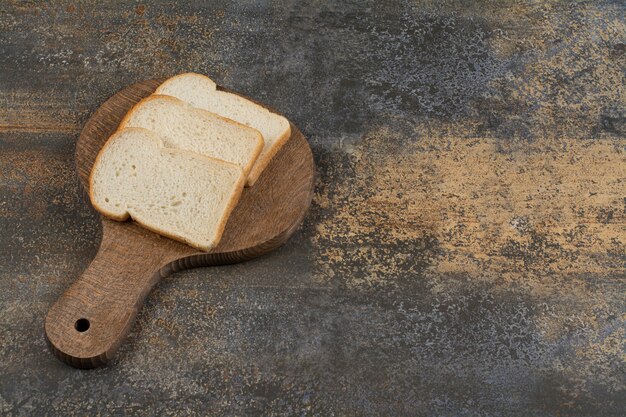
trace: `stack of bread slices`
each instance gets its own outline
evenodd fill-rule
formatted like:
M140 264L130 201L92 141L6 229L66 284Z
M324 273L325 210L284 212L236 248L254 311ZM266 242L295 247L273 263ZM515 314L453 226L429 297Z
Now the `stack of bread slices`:
M187 72L169 79L159 86L153 94L136 104L127 114L116 131L108 140L97 157L90 176L90 196L93 206L105 216L122 221L131 218L150 230L188 244L201 250L208 251L215 247L220 239L229 216L236 205L245 186L253 186L271 159L290 137L291 129L287 119L235 94L217 90L215 83L209 77Z

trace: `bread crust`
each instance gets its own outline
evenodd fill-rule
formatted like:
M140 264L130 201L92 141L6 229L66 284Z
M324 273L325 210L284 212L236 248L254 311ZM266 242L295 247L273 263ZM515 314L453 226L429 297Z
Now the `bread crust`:
M98 154L91 171L89 179L89 195L91 203L96 210L105 216L117 221L125 221L131 219L147 229L158 234L186 244L200 250L208 252L218 244L221 238L230 215L236 206L241 197L245 182L245 177L242 170L238 165L225 161L190 151L181 149L166 148L159 136L155 133L147 129L135 127L129 127L127 128L119 129L111 135ZM102 156L110 144L121 134L128 131L135 131L145 134L154 140L160 153L181 154L186 154L199 159L205 159L238 170L240 175L235 185L235 189L226 205L224 214L218 223L212 240L213 244L206 246L190 240L186 238L146 224L140 220L133 217L131 213L127 209L121 217L109 212L98 204L93 195L93 177Z
M288 121L289 125L287 130L283 133L275 143L268 151L266 154L259 158L257 160L247 177L247 186L253 186L258 179L269 163L273 158L289 139L291 135L291 125Z
M256 139L255 147L253 152L253 156L246 166L242 168L245 175L248 176L264 147L265 143L262 134L256 129L206 110L194 107L187 103L175 97L166 95L153 94L141 100L132 107L124 117L118 126L117 131L126 128L130 117L144 104L154 100L163 100L168 101L174 105L184 106L191 112L207 113L229 124L237 126L250 131L254 132Z
M176 80L180 78L186 77L190 77L199 78L206 81L207 79L213 88L213 91L217 91L217 84L209 77L205 75L191 72L179 74L169 78L165 81L159 85L153 94L156 95L160 95L163 90L167 85Z

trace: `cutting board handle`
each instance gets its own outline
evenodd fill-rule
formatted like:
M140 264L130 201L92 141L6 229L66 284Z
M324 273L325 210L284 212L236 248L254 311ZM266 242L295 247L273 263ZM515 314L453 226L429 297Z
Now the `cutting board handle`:
M50 309L46 318L45 329L46 335L56 356L63 361L73 366L81 368L91 368L99 366L111 360L120 344L129 331L133 322L147 295L161 277L160 271L164 264L164 254L156 248L151 252L144 246L139 247L127 241L116 239L107 239L106 228L105 234L98 253L84 273L65 292Z

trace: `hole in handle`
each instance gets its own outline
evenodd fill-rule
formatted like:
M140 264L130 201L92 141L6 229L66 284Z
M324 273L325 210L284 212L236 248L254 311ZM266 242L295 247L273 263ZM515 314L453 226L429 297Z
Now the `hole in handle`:
M82 319L78 319L75 323L75 329L79 332L84 332L88 330L90 326L90 324L89 320L85 318L80 318Z

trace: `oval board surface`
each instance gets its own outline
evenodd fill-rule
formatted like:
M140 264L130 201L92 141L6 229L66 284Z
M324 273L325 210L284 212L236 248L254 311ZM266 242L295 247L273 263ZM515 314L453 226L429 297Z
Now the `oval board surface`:
M315 167L310 147L301 132L292 123L291 137L272 160L253 187L245 188L238 204L229 218L220 243L210 252L204 252L146 230L132 221L118 222L103 218L103 236L98 253L84 273L59 299L49 311L45 325L46 335L53 351L59 359L73 366L84 368L96 367L109 361L130 329L136 315L148 293L161 277L182 269L240 262L263 255L282 245L298 228L312 199ZM150 80L128 86L106 101L92 116L86 124L76 145L76 168L83 186L88 188L88 178L97 154L129 109L136 103L153 92L162 80Z

